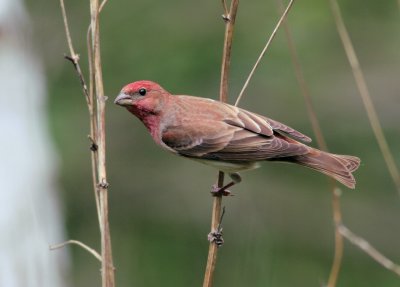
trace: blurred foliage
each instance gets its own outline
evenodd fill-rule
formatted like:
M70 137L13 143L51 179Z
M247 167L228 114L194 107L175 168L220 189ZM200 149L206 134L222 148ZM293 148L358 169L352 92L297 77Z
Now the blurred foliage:
M220 1L150 1L109 0L101 15L101 41L105 93L110 97L107 112L108 173L110 185L110 216L117 286L201 286L207 254L211 204L210 187L216 178L216 171L199 164L172 156L156 147L142 124L123 109L113 105L112 101L123 85L136 80L150 79L158 82L171 92L217 98L224 28ZM225 244L220 250L214 286L320 286L328 278L333 254L333 230L329 184L324 176L296 166L266 163L262 169L243 174L244 182L233 189L236 196L224 199L227 211L224 223ZM356 174L358 185L356 191L344 190L342 201L344 221L351 229L365 238L395 261L400 262L399 239L400 202L371 130L334 25L327 1L304 0L295 4L289 16L289 23L324 133L331 151L344 154L353 154L362 158L362 166ZM67 49L58 1L32 0L27 2L33 17L37 48L45 63L48 80L50 127L60 154L60 175L69 237L80 240L93 247L99 248L98 226L92 190L88 133L88 115L81 89L72 66L62 58ZM386 135L399 165L399 81L400 67L399 8L396 1L339 1L363 68ZM312 131L293 70L284 33L280 31L247 90L241 106L286 123L311 136ZM234 101L250 69L279 17L276 1L241 1L235 30L230 87L230 103ZM399 286L400 279L380 266L356 248L346 242L344 260L338 286ZM85 37L89 20L89 1L70 0L66 2L75 48L81 55L81 64L87 72ZM99 264L85 252L74 246L71 286L99 286Z

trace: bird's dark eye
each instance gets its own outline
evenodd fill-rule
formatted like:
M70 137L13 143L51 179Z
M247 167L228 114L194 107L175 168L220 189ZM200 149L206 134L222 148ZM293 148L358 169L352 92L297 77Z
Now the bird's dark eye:
M140 89L138 90L140 91L138 91L141 96L142 96L146 95L146 91L147 93L146 89L142 88Z

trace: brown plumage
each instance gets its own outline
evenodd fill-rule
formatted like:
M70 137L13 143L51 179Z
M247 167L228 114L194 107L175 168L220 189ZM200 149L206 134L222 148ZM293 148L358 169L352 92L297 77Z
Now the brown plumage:
M355 188L355 180L352 174L358 167L360 162L359 158L352 156L331 154L308 146L304 143L312 142L310 138L286 125L268 118L231 105L209 99L182 95L172 95L157 84L149 81L140 81L129 84L123 88L115 103L124 106L141 120L149 130L155 142L164 148L176 154L208 164L230 174L258 167L260 161L275 161L296 163L323 173L337 180L350 188Z

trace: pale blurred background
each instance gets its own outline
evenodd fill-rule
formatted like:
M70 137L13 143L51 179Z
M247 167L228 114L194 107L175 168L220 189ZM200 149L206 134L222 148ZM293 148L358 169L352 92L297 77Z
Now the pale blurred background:
M49 123L48 119L46 83L42 62L32 42L33 37L31 28L32 22L21 0L0 0L0 158L0 184L2 190L0 204L0 287L40 287L67 286L68 276L68 258L65 250L55 253L50 252L48 245L62 241L66 237L62 203L58 202L61 195L58 180L58 157L54 149L53 140L49 133Z
M156 146L141 123L124 110L111 103L122 86L135 80L148 79L156 81L173 93L217 98L224 28L220 1L147 1L109 0L101 15L101 43L105 91L109 98L107 110L107 153L110 188L110 217L117 286L201 286L207 256L211 201L209 191L216 178L216 171L202 165L172 156ZM333 255L333 230L329 182L324 176L297 166L268 163L261 169L243 174L244 182L233 189L235 196L223 200L227 210L224 222L225 245L220 249L214 286L321 286L328 278ZM355 191L343 188L342 202L344 222L394 261L400 262L400 201L376 143L335 28L328 1L305 0L296 2L289 16L289 22L307 82L330 150L337 153L357 155L362 159L362 167L355 173L358 183ZM44 63L49 98L47 109L42 111L42 116L50 119L48 124L60 158L59 193L68 231L63 239L77 239L99 250L99 235L91 179L87 109L80 85L71 64L62 58L68 50L58 1L32 0L26 3L33 20L34 49ZM340 1L344 17L357 52L388 142L399 166L400 74L400 9L397 1ZM305 107L294 73L283 29L278 34L251 83L240 106L286 123L314 138ZM229 102L233 102L279 16L277 1L240 2L234 38ZM400 278L384 269L355 247L346 242L343 265L337 286L399 286ZM71 253L70 286L95 286L100 284L99 263L79 247L68 248ZM75 48L80 53L83 70L87 72L85 39L89 18L89 1L66 1ZM33 95L29 88L19 96L23 106ZM18 92L21 88L17 83L14 90Z

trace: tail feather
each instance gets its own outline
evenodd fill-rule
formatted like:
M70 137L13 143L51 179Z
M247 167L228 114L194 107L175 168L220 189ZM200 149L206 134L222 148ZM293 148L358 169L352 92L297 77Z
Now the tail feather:
M354 189L356 182L354 176L351 174L360 166L360 158L353 156L332 154L315 149L313 149L308 154L296 156L284 159L284 161L287 161L299 164L312 169L318 171L331 177L335 179L351 189Z

